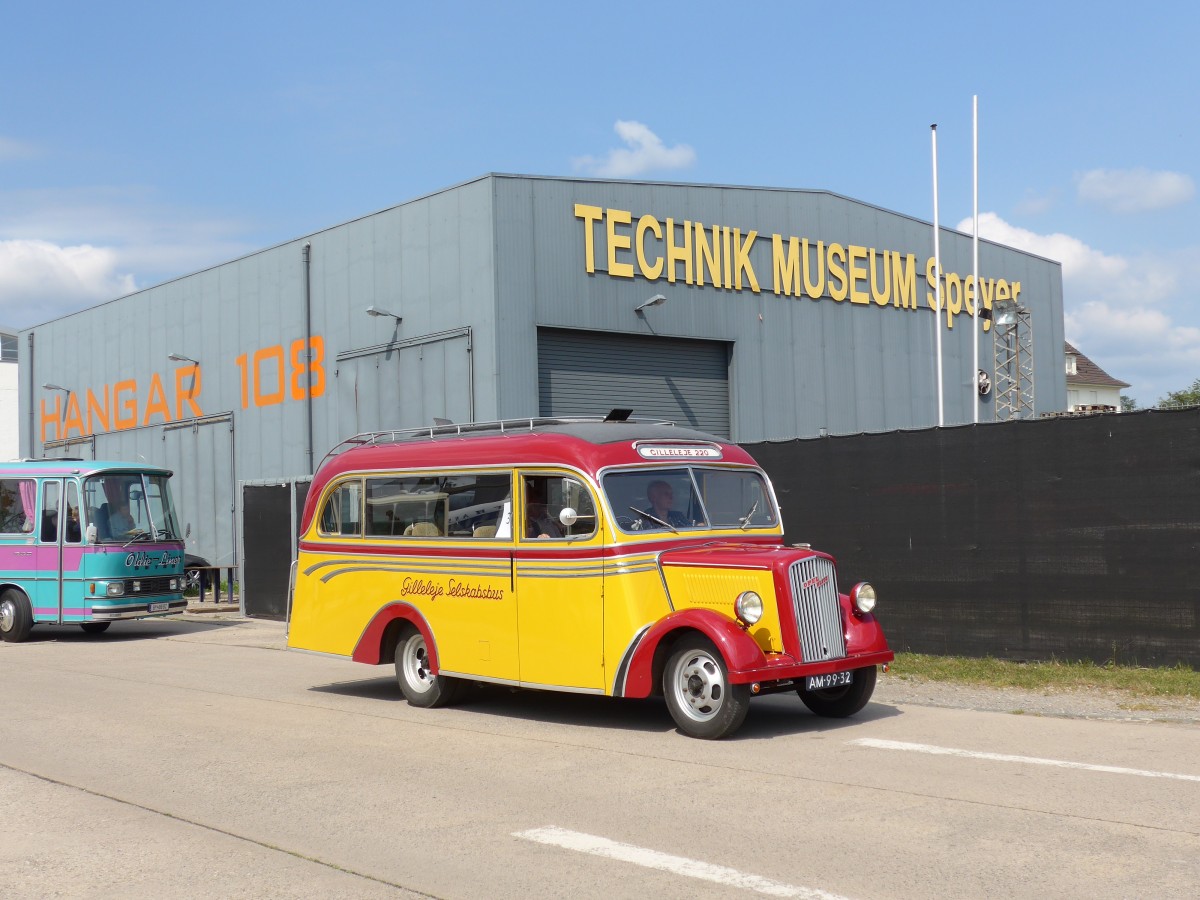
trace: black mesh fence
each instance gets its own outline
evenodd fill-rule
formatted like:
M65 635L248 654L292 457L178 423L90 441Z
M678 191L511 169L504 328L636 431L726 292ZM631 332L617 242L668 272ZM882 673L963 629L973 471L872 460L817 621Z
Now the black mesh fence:
M282 619L285 613L291 559L290 490L288 484L278 485L243 485L243 519L245 559L242 576L245 612L248 616Z
M879 616L893 650L1020 659L1086 659L1152 665L1186 664L1200 668L1200 409L1075 417L745 445L771 476L779 496L788 541L809 543L836 556L843 590L857 580L870 580L880 593Z

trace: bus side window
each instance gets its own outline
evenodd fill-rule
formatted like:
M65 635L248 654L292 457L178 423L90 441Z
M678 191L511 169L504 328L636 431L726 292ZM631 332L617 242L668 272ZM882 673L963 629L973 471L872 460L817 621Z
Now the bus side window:
M327 500L320 519L320 530L324 535L361 536L362 489L359 480L344 483L335 489Z
M58 539L58 532L60 501L60 483L56 481L47 481L43 483L40 540L44 543L56 543Z
M0 534L27 534L33 530L33 525L35 510L36 482L31 479L17 479L0 479Z
M66 517L64 537L64 543L79 544L82 539L82 533L80 515L80 506L78 486L73 482L68 482L66 496Z

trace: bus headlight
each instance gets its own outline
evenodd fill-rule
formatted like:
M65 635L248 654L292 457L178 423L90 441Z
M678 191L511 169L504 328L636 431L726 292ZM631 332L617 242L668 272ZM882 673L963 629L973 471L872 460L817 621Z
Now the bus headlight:
M124 581L115 581L107 583L105 590L105 594L108 596L123 596L125 592Z
M871 584L866 582L862 582L855 585L851 591L851 600L853 605L857 611L864 614L869 613L876 607L876 594L875 590Z
M755 591L745 591L738 596L735 602L735 613L738 619L748 626L752 626L760 620L763 614L763 600Z

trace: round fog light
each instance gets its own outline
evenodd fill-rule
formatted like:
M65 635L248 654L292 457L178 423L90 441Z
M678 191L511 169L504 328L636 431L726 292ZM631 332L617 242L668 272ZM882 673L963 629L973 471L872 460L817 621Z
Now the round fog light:
M869 613L876 607L876 592L872 585L866 582L863 582L856 585L852 592L852 600L855 607L860 613Z
M746 591L739 595L735 602L735 613L737 618L749 626L758 622L763 614L763 600L755 591Z

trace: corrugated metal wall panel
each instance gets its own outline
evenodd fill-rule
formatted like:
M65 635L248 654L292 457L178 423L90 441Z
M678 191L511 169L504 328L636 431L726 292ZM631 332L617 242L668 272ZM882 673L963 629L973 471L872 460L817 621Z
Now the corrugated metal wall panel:
M335 374L341 432L346 436L366 432L432 424L435 417L462 423L471 420L469 336L464 332L445 338L415 345L396 347L337 360Z
M237 564L236 546L234 448L234 436L231 416L198 421L190 426L146 430L156 432L162 444L161 462L175 473L171 483L181 527L191 530L186 542L186 551L202 556L213 566L229 566Z
M667 419L722 436L730 435L730 423L727 344L715 342L545 329L538 331L538 354L540 415L549 416L600 415L614 408L631 408L635 416Z

